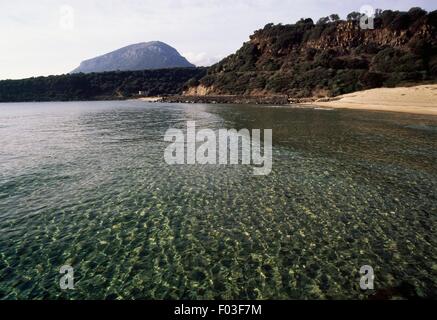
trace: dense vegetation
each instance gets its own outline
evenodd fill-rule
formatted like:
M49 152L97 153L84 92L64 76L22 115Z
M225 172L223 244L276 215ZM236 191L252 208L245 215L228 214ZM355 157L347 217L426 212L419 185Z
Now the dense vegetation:
M321 19L315 24L312 19L302 19L293 25L281 25L267 24L264 29L256 31L237 53L232 55L210 68L207 75L197 83L191 83L193 92L201 92L194 89L200 84L203 92L209 94L235 94L239 95L270 94L286 94L293 97L332 96L359 90L384 86L391 86L437 80L437 10L429 13L419 8L413 8L407 12L377 10L373 30L364 30L359 27L360 13L354 12L348 15L347 21L343 21L335 14Z
M179 68L177 69L147 70L143 71L112 72L83 74L74 74L55 76L31 78L20 80L10 80L0 81L0 102L43 101L99 100L104 99L120 99L133 97L142 91L149 96L181 94L185 85L189 80L194 81L203 77L206 73L206 69L202 68Z

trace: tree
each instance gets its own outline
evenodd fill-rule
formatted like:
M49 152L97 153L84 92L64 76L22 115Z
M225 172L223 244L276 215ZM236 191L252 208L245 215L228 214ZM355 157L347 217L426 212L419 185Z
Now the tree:
M381 13L380 17L382 21L382 27L386 27L390 26L394 19L395 19L396 15L396 13L391 10L386 10Z
M328 17L323 17L319 19L317 23L319 25L321 25L326 24L330 22L330 18Z
M437 10L430 12L428 15L427 19L428 23L436 28L437 28Z
M361 16L362 16L361 13L357 12L352 12L347 15L347 20L350 21L356 21L360 20Z
M381 9L376 9L375 12L375 18L377 18L381 17L381 16L383 12L383 10Z
M191 78L186 84L186 87L190 88L191 87L195 87L199 85L200 84L199 79L195 78Z
M314 25L314 23L312 19L310 18L302 18L295 24L302 25Z
M329 17L332 22L335 22L340 20L340 18L338 14L331 14Z
M417 20L421 18L427 14L427 11L426 11L419 7L413 7L408 11L408 15L409 15L411 20L413 21Z
M392 22L391 25L392 30L398 31L402 30L406 30L410 26L411 20L409 14L404 12L398 12L396 16Z

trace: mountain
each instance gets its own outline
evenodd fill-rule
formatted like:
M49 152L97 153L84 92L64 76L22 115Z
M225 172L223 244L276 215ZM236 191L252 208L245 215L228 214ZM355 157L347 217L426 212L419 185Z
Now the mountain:
M131 71L160 69L177 68L189 67L188 68L196 67L179 54L177 50L170 46L162 42L156 41L131 45L92 59L88 60L82 62L79 67L70 73L90 73L97 72L120 71Z
M269 24L262 29L255 32L239 51L209 68L208 75L199 81L190 83L190 87L184 94L201 96L216 95L286 95L297 98L310 97L329 97L361 90L385 86L391 87L403 84L437 81L437 10L429 13L419 8L413 8L407 12L391 11L378 11L374 21L374 29L360 29L360 13L350 13L347 21L343 21L336 15L320 19L317 23L310 19L302 19L293 25Z

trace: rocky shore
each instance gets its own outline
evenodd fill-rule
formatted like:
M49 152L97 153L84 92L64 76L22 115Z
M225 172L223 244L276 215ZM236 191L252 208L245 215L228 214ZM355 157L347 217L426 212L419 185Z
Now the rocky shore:
M241 95L230 95L210 96L212 95L204 96L188 96L183 95L179 96L172 96L162 97L161 101L171 103L195 103L218 104L249 104L284 105L296 103L307 103L314 102L314 99L291 99L285 95L254 96Z
M140 98L141 101L150 102L185 103L224 104L280 105L296 105L304 107L324 107L334 109L353 109L377 111L401 112L405 113L429 115L437 115L437 84L428 84L419 86L391 88L381 88L362 91L335 97L329 97L321 98L317 97L303 98L291 98L285 95L250 96L246 95L214 95L178 95L159 97Z

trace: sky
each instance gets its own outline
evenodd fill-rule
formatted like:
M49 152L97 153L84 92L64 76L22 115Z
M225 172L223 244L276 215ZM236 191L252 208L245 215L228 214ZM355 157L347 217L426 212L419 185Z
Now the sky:
M81 61L106 53L131 44L157 40L165 42L174 47L191 62L200 66L208 66L233 53L245 42L254 31L261 28L268 23L293 23L303 17L317 19L335 12L345 19L348 12L359 11L365 4L382 9L403 10L418 6L430 11L437 10L437 0L387 0L383 1L365 0L231 0L44 0L0 0L0 79L17 79L35 76L42 76L68 73L79 65Z

